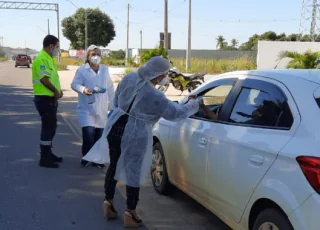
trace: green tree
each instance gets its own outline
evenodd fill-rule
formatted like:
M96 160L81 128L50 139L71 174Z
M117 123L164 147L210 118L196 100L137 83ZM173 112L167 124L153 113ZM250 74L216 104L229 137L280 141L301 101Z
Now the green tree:
M227 43L225 38L221 35L217 37L216 40L217 44L216 42L216 48L222 50L223 48L223 47L227 46Z
M292 34L287 36L287 41L298 41L300 36L299 34Z
M239 50L257 50L257 45L259 40L272 41L297 41L306 42L311 41L310 36L308 35L301 36L300 34L291 34L287 35L284 33L276 34L276 33L272 31L268 31L260 35L256 34L255 34L248 39L248 41L240 45ZM320 42L320 35L317 35L315 40L316 42Z
M288 39L288 38L285 33L280 33L282 34L277 35L277 40L280 41L287 41Z
M111 51L109 57L117 60L124 60L125 58L125 51L123 50L120 50L116 51Z
M238 46L239 42L237 39L232 39L231 42L231 46L235 48Z
M279 60L283 58L288 58L293 59L288 63L287 68L300 69L315 69L319 66L320 62L320 52L313 52L310 50L309 50L302 54L295 52L286 51L279 54Z
M264 33L259 36L259 40L275 41L278 40L278 36L275 32L271 31L268 31Z
M258 34L254 34L254 35L250 37L248 41L242 44L239 48L239 50L257 50L257 44L260 37Z
M2 58L6 56L6 55L3 49L0 47L0 58Z
M89 8L85 9L80 7L72 16L67 17L62 20L62 30L63 34L71 43L71 47L75 49L85 49L85 10L88 14L87 18L88 40L88 45L93 44L100 46L106 46L113 40L116 35L113 22L110 17L99 9L95 9Z
M146 50L142 52L141 57L141 61L140 59L141 63L139 64L143 64L145 63L150 59L155 56L161 56L168 59L168 55L164 48L160 44L159 48L158 48L151 50Z

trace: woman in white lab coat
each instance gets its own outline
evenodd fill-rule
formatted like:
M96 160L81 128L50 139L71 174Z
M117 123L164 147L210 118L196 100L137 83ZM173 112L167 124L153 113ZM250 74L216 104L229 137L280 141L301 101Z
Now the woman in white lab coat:
M83 143L82 146L82 155L85 156L101 136L107 121L108 110L113 108L114 92L113 83L109 75L108 68L101 64L101 51L96 45L90 45L86 52L86 63L78 69L72 82L71 88L78 93L78 105L77 110L79 123L82 128ZM81 166L84 167L86 166L91 162L81 159ZM97 164L93 163L93 165L103 169L105 164Z

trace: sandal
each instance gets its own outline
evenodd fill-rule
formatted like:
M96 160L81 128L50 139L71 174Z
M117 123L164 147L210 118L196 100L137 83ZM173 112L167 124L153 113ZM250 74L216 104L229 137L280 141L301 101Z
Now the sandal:
M133 213L134 212L130 210L126 210L124 214L124 227L127 228L137 228L141 226L142 224L142 220Z
M118 213L114 207L113 203L109 200L107 200L105 199L103 203L104 213L104 217L109 220L116 219L118 215Z

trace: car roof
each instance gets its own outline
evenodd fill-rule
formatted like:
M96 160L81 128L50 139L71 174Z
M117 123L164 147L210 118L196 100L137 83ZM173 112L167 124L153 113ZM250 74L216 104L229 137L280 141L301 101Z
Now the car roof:
M258 70L238 71L226 73L218 76L221 77L225 77L235 75L252 75L270 78L276 80L280 81L285 82L289 80L292 81L293 78L297 78L313 82L319 84L320 84L320 70L314 69L282 69L284 70L278 69L275 69L271 70Z

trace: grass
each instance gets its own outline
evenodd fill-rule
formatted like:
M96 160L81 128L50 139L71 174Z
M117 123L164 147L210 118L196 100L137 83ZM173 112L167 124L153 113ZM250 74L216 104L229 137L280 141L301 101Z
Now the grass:
M249 70L256 69L256 61L248 56L243 56L238 58L232 59L210 59L212 60L205 59L201 59L193 58L191 61L191 67L189 71L190 73L205 72L209 74L218 74L226 72L234 71L239 70ZM84 61L80 59L76 59L72 58L62 57L60 66L62 70L67 70L66 65L73 65L78 66L83 65ZM122 60L119 60L107 58L103 58L101 63L107 66L124 67L126 61ZM185 72L186 66L185 59L170 59L176 68L177 67L181 72ZM133 71L129 68L126 72L127 74Z
M62 57L61 60L61 64L66 65L80 66L84 64L84 60L80 59L66 57ZM107 66L117 66L121 67L125 65L125 60L119 60L107 58L102 58L101 63ZM57 60L56 61L57 63Z
M60 64L56 63L58 70L59 71L68 70L67 67L68 66L64 64Z
M8 59L7 57L0 57L0 62L4 62L9 60Z
M221 60L215 59L210 60L202 59L192 59L191 62L191 67L189 71L188 72L194 73L201 72L205 72L211 74L218 74L232 71L241 70L249 70L256 69L256 61L251 58L247 56L242 56L242 57L234 59L219 59ZM184 59L171 59L171 60L176 68L177 67L181 72L185 72L186 66L186 60Z

